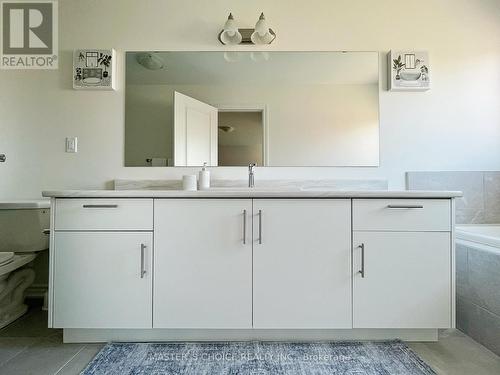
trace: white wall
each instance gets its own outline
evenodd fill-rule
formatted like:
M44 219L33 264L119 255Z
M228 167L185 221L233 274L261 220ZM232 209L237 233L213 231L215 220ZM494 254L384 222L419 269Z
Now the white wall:
M433 81L433 89L425 93L389 93L382 86L380 95L381 139L381 159L379 168L257 168L256 180L263 178L389 178L391 188L404 188L404 170L479 170L500 169L500 2L496 0L423 0L412 2L389 0L312 0L308 1L272 0L239 1L219 0L142 0L60 0L60 69L56 71L0 71L0 153L7 153L8 162L0 165L0 198L29 198L39 196L41 190L51 188L104 188L113 178L179 178L187 169L143 168L124 168L124 94L122 82L117 92L78 92L71 89L71 51L75 48L115 47L118 51L120 72L122 77L124 50L222 50L215 37L230 10L243 27L252 25L263 10L278 36L270 50L374 50L382 52L382 67L385 68L385 53L392 48L428 49L430 53ZM219 168L212 174L217 178L246 178L246 168ZM80 153L64 154L65 136L79 136ZM382 81L387 76L383 68Z

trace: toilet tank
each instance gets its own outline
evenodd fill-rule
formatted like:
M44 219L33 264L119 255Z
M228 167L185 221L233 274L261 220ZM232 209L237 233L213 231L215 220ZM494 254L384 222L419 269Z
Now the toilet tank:
M43 229L49 229L50 225L50 202L46 200L34 201L8 201L2 200L0 203L0 252L35 252L47 249L49 246L48 240L49 236L43 233Z

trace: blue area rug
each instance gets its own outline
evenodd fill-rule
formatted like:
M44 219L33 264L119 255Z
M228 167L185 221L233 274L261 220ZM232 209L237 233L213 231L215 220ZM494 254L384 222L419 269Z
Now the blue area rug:
M385 341L381 342L333 342L311 343L247 342L168 343L112 343L105 346L81 374L88 375L140 375L152 375L161 374L184 375L190 374L203 375L277 375L282 374L299 375L352 375L356 374L379 375L435 375L435 372L401 341Z

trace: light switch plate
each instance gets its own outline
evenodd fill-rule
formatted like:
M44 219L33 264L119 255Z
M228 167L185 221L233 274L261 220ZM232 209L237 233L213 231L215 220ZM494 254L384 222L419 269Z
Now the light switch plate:
M66 138L66 152L69 153L77 153L78 149L78 141L77 137L70 137Z

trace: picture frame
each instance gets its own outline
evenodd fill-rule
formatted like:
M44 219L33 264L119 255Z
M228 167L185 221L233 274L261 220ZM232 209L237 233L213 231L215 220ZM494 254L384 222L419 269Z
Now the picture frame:
M73 55L73 88L79 90L79 89L92 90L116 90L116 54L114 49L75 49Z
M388 54L388 91L426 91L430 89L431 80L429 60L429 55L427 51L413 51L401 50L393 51L391 50Z

